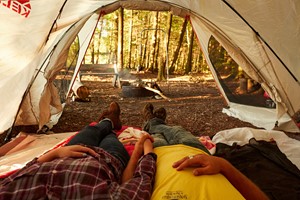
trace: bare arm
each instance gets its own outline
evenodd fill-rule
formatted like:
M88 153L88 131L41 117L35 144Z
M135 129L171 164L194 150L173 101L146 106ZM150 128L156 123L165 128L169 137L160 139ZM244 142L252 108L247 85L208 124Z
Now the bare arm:
M188 167L195 167L192 173L196 176L203 175L210 175L219 173L223 174L234 187L243 195L245 199L250 200L265 200L269 199L256 185L238 170L226 160L222 158L203 154L195 155L192 159L186 157L174 163L173 167L180 171Z
M136 144L134 150L126 167L123 173L122 179L122 183L126 182L127 181L132 178L133 175L138 164L138 162L141 156L144 155L149 154L147 153L153 152L153 145L152 147L153 138L148 134L144 134Z
M94 150L90 149L90 148L79 145L74 145L70 146L60 147L59 148L52 150L46 153L38 158L37 161L38 162L42 163L43 162L48 162L53 160L57 158L66 157L74 157L79 158L84 157L88 154L93 155L91 156L96 156L97 154Z
M226 160L222 159L223 164L222 165L221 172L237 190L247 199L251 199L260 200L269 199L256 185L243 174L233 166Z

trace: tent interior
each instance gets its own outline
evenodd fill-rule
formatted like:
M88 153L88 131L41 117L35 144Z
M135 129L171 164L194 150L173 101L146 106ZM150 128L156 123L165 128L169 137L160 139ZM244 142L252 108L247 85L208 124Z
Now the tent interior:
M11 134L14 126L30 125L37 125L39 130L46 126L51 128L57 123L63 111L79 73L82 62L98 22L103 15L108 14L120 8L138 10L165 11L184 18L189 18L206 61L220 91L224 97L228 107L223 110L226 114L251 123L265 130L256 130L248 128L242 128L222 131L216 134L212 141L216 148L213 154L226 158L253 180L268 194L271 199L297 199L300 195L300 157L299 153L300 141L287 137L284 132L300 133L300 100L299 85L300 72L298 62L300 36L297 31L300 27L300 3L295 0L283 3L279 0L271 2L259 2L231 0L150 1L136 0L114 1L89 0L71 1L53 0L50 7L46 1L26 1L26 3L0 2L0 47L0 93L3 98L0 99L1 111L0 133L6 144L0 147L0 167L1 179L23 167L27 162L49 150L64 145L76 132L47 135L28 135L21 133L11 140ZM238 82L233 86L230 81L229 70L216 67L210 56L209 46L214 37L256 85L270 96L271 103L266 106L263 95L256 96L242 95L234 95L234 91L242 82ZM252 138L268 142L261 151L257 152L262 157L269 155L267 149L274 153L274 159L269 159L263 166L278 166L273 172L270 167L257 170L260 163L249 165L249 160L233 156L239 148L227 148L248 145L255 146L254 142L250 142ZM78 37L80 48L69 80L61 79L59 88L56 79L61 71L68 71L66 64L70 47ZM286 162L277 164L276 157L281 157ZM281 173L281 181L275 181L276 174ZM269 171L268 177L261 175ZM14 9L13 4L21 9ZM274 146L278 147L278 151L274 150ZM259 170L258 176L254 175ZM258 181L257 176L262 177Z

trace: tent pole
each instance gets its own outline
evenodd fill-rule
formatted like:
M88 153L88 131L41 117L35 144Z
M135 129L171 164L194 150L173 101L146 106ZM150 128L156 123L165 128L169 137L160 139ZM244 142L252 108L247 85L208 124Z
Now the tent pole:
M60 17L64 7L65 7L66 4L68 0L65 0L61 8L60 9L58 14L52 25L52 27L50 29L48 34L46 38L45 45L49 39L52 29L53 30L56 23L59 17Z

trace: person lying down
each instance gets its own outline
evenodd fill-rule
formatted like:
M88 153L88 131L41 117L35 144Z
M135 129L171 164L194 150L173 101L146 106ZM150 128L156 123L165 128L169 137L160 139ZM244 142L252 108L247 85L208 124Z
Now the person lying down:
M195 136L180 126L170 126L166 125L166 119L167 115L166 110L162 107L155 110L152 104L146 104L143 111L143 116L146 121L142 129L146 131L154 138L153 147L154 145L154 152L157 156L157 160L156 164L157 168L154 187L151 199L155 200L160 199L210 199L214 200L219 199L269 199L259 188L227 161L222 158L211 156L209 152Z
M107 110L102 113L98 124L91 126L86 126L80 131L64 146L50 151L28 163L25 167L0 182L0 199L134 199L238 199L268 199L266 195L254 184L224 159L212 156L208 152L192 134L178 126L171 127L165 124L166 112L162 107L154 111L153 104L147 104L143 110L143 116L146 122L143 128L145 132L136 144L131 157L115 134L114 130L119 130L122 126L120 118L120 108L117 102L112 102Z

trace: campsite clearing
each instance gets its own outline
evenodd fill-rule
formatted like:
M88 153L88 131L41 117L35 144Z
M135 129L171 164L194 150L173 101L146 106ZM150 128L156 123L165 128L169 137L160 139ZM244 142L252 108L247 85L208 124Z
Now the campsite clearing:
M124 125L137 126L142 126L143 122L142 117L142 111L143 107L147 102L151 102L155 108L165 107L167 111L167 123L175 125L180 125L192 132L195 135L213 135L221 130L237 127L255 127L250 124L243 122L235 118L230 117L222 112L222 108L226 106L223 98L219 92L213 79L208 79L206 81L202 75L195 75L191 76L172 76L168 82L157 82L163 92L171 101L164 99L157 99L152 96L144 97L123 97L122 89L118 88L112 88L111 77L105 78L101 77L101 80L91 81L97 77L84 77L83 80L91 80L81 82L90 89L91 95L91 102L72 102L67 105L59 122L53 129L54 132L62 132L79 130L88 123L96 120L103 109L112 101L116 101L120 104L122 111L122 121ZM131 76L131 80L138 78L149 81L156 81L156 75L148 73Z
M171 125L180 125L192 132L195 136L205 135L212 136L222 130L239 127L251 127L258 128L251 124L229 116L221 111L226 105L224 98L220 93L214 81L210 76L201 74L194 74L187 76L170 76L169 82L157 82L163 92L171 101L162 98L158 100L152 96L144 97L124 97L121 88L114 88L112 85L112 76L101 77L93 76L83 76L82 83L89 88L91 95L91 101L87 102L77 101L68 102L65 107L62 115L57 125L52 128L53 133L58 133L74 131L78 131L86 125L96 120L101 113L111 101L116 101L120 104L122 111L121 115L123 124L128 126L141 127L143 123L142 116L142 111L143 107L147 102L151 102L156 108L163 106L167 111L167 123ZM140 79L152 82L156 80L156 75L149 73L133 74L125 80L130 80ZM35 133L38 126L27 126L25 127L15 127L13 136L22 130L31 133ZM288 134L294 138L300 137L295 134Z
M193 75L191 76L170 76L169 82L157 82L163 92L171 101L163 99L157 99L152 96L148 97L123 97L121 88L116 88L112 87L112 80L111 76L105 77L87 76L83 77L82 83L89 88L91 95L91 102L84 102L76 101L67 103L58 124L53 127L52 131L56 133L74 131L79 130L89 123L96 120L101 113L111 101L116 101L120 104L122 111L122 121L124 125L138 126L142 126L143 122L141 113L144 105L148 102L152 102L156 109L161 106L165 107L168 113L167 119L167 123L175 125L180 125L192 132L195 135L207 135L211 136L221 130L238 127L255 127L252 125L222 113L223 107L226 107L225 101L219 92L213 79L208 77L204 78L203 75ZM152 81L156 81L156 74L142 73L129 77L133 80L138 77L143 80ZM37 127L18 127L14 131L24 130L28 132L35 132Z

